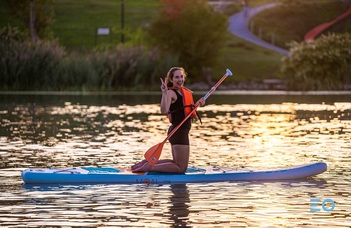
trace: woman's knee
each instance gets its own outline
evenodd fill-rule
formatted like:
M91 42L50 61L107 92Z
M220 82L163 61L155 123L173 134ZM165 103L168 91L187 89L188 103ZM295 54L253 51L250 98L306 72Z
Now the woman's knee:
M178 163L179 168L179 172L181 173L185 173L188 167L188 164L184 164L180 165Z
M189 145L173 145L172 148L174 161L179 167L179 172L181 173L185 173L187 169L189 160L189 153L190 149Z

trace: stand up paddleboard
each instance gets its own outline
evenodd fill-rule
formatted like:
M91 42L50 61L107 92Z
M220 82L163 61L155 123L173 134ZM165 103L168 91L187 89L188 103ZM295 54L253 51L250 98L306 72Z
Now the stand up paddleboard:
M224 168L189 168L185 174L170 174L150 172L146 173L133 173L129 170L115 168L91 167L55 168L33 168L22 170L22 179L27 184L141 184L139 183L153 184L195 183L204 182L242 181L265 180L286 180L304 178L320 174L327 170L327 164L323 162L318 162L304 165L267 170L243 170L239 171L234 169Z

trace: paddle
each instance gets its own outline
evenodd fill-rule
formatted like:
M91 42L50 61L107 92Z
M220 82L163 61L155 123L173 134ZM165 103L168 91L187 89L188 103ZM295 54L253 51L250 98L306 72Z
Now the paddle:
M182 122L177 125L169 134L164 141L150 148L144 155L145 158L149 164L153 166L157 163L159 159L164 145L167 140L173 136L173 135L182 125L196 110L200 104L197 104L193 110L182 120ZM226 69L226 73L207 93L204 97L205 100L212 94L221 83L225 80L227 76L231 76L232 72L228 69Z

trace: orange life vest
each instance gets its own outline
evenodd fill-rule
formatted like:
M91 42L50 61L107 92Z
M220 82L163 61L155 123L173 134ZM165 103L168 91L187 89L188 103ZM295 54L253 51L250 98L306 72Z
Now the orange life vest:
M184 87L179 88L177 87L170 87L167 89L180 89L180 90L182 94L183 101L183 105L182 109L184 109L184 113L186 117L195 107L192 94L192 91ZM192 114L191 118L194 117L198 116L197 115L196 111ZM168 112L168 117L171 122L171 112ZM179 110L174 110L177 111Z

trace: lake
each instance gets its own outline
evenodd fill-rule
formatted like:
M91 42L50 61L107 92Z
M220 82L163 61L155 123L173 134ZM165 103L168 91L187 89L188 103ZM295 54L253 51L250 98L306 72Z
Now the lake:
M312 178L281 181L255 181L162 185L143 184L123 185L82 185L32 186L24 185L20 176L23 169L31 167L62 167L93 166L126 168L139 161L150 147L164 140L169 124L165 115L161 115L159 109L160 93L123 94L77 93L1 93L0 98L0 227L167 227L171 226L204 227L349 227L351 223L351 94L302 93L226 92L217 91L207 100L206 105L198 110L203 123L194 122L191 131L191 149L190 166L203 167L210 166L248 168L273 168L322 161L328 163L328 171ZM166 142L161 158L170 158L170 145ZM321 200L314 209L309 203L312 199ZM195 93L197 99L204 93Z

